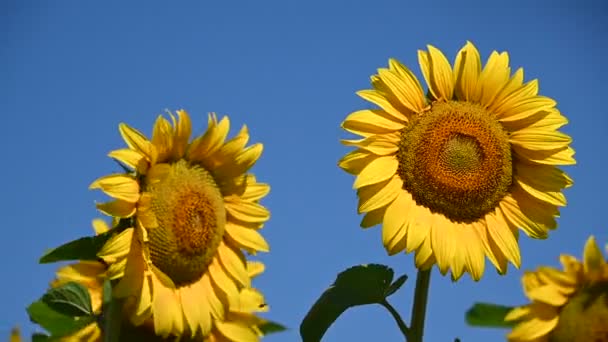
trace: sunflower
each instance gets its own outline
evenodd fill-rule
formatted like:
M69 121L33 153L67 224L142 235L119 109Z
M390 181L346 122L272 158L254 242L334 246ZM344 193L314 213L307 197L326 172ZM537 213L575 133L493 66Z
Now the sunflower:
M125 298L125 306L132 324L153 326L155 333L161 337L178 336L209 336L217 331L224 338L229 340L244 328L239 324L226 324L232 309L241 307L243 289L252 287L243 250L253 254L259 251L268 251L268 245L258 231L269 218L269 211L258 203L269 191L269 185L257 182L255 177L247 172L262 154L262 144L246 145L250 136L245 125L234 138L226 141L230 123L228 117L217 120L216 114L209 114L206 133L190 141L191 125L189 115L181 109L176 117L170 113L172 124L162 116L158 117L150 140L136 130L124 124L118 126L128 148L111 151L108 155L124 165L128 172L101 177L92 183L91 188L100 189L114 200L96 205L100 211L126 222L129 227L110 239L98 255L113 268L115 277L120 280L114 290L114 297Z
M522 282L525 294L531 300L530 304L513 309L506 317L506 321L514 321L518 323L508 336L509 341L546 341L557 342L566 341L571 342L608 341L608 263L602 255L595 241L594 237L590 237L586 243L582 262L569 255L561 255L560 260L563 267L563 271L548 267L541 267L533 272L526 272L522 278Z
M419 64L429 89L426 97L416 76L398 61L390 58L388 69L382 68L370 78L373 89L359 91L358 96L380 107L353 112L341 123L344 130L362 137L355 140L343 140L344 145L357 147L341 159L338 166L356 176L353 187L359 196L358 211L365 214L360 225L365 229L382 223L382 241L389 254L416 251L415 262L418 268L427 269L436 264L444 276L450 269L454 281L467 272L478 281L484 272L484 254L503 275L506 271L508 262L520 267L518 228L533 238L547 238L548 230L556 228L557 207L567 204L561 189L571 186L572 180L555 165L575 164L570 137L556 130L568 122L555 107L556 101L539 95L537 79L523 84L523 72L521 68L511 75L508 53L493 51L483 69L478 50L469 41L457 54L453 68L441 51L429 45L427 51L418 51Z
M58 287L70 282L76 282L82 285L88 290L91 301L91 305L92 309L95 314L101 314L102 309L103 283L108 275L106 265L98 261L81 261L60 268L56 273L56 279L51 282L51 287ZM76 332L68 336L63 337L58 340L61 342L77 342L81 341L96 342L101 341L101 330L96 322L92 322ZM109 230L108 224L100 219L94 219L93 226L96 233L100 234Z

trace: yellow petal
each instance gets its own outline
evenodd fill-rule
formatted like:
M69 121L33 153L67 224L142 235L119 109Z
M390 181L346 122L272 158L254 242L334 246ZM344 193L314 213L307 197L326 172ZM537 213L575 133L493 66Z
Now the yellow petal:
M366 213L361 222L360 225L363 228L370 228L379 224L381 224L386 211L387 207L383 207L378 209L370 211L371 212Z
M509 57L506 52L500 53L493 51L488 59L486 64L479 77L476 90L475 98L483 107L491 107L495 98L501 89L503 89L509 80L510 74L509 61Z
M204 336L210 332L212 325L211 314L206 304L207 304L201 297L204 291L200 281L187 286L182 286L179 290L178 294L179 294L181 306L183 311L184 317L190 328L191 333L191 337L194 337L200 330Z
M155 148L151 142L141 133L135 129L123 123L119 124L119 130L121 135L128 146L142 155L152 164L156 163L157 153Z
M112 151L108 155L109 157L117 160L132 169L136 170L141 173L145 173L148 167L148 162L144 156L139 152L135 150L131 149L121 149Z
M563 171L553 166L537 165L522 163L517 163L515 166L516 175L515 179L522 189L534 197L551 204L562 206L566 204L566 200L564 195L561 191L561 189L569 187L573 184L572 179Z
M397 72L387 69L378 69L378 75L387 86L400 103L413 113L419 113L424 107L424 96L422 91L416 83L412 82L411 78L406 79L402 79ZM406 117L411 116L406 114Z
M430 239L429 235L430 231L430 227L429 223L433 215L427 207L419 206L413 203L410 208L410 213L411 219L408 228L408 233L406 239L406 252L409 253L415 250L428 238Z
M480 280L484 272L485 265L484 254L484 246L476 229L469 225L460 225L460 230L463 234L462 241L468 241L463 247L465 255L465 268L470 274L472 278L476 281Z
M96 206L98 210L109 216L124 218L130 217L136 213L136 207L135 203L118 199L113 201L102 203L97 203Z
M514 92L518 90L522 86L524 77L524 73L523 68L519 68L513 75L506 83L496 96L489 107L490 111L491 110L495 109L498 105L502 104L505 99Z
M543 319L536 317L530 319L522 322L512 329L508 336L509 341L534 341L541 337L546 335L556 327L558 322L558 317L559 316L555 315L549 318Z
M522 211L525 207L516 201L511 195L508 195L503 198L499 204L501 210L504 217L508 220L515 226L523 230L528 236L539 239L543 239L547 237L547 227L529 217L530 211L527 211L527 214Z
M503 112L494 112L500 122L509 122L523 120L532 116L540 112L549 110L555 106L556 102L550 98L542 96L536 96L528 98L524 98L519 102L513 103L511 107L505 108Z
M359 198L361 199L359 207L359 213L367 212L386 206L397 198L398 194L402 192L403 182L399 176L395 175L387 182L378 183L383 186L379 189L376 184L361 188L358 191Z
M229 341L238 342L256 342L260 339L258 337L252 329L246 326L233 322L228 322L216 321L215 323L216 327L221 334Z
M561 307L567 303L569 297L561 293L558 288L552 285L543 285L538 287L534 288L527 292L527 296L532 300L548 304L557 307Z
M553 165L573 165L577 163L573 157L575 151L570 147L565 147L560 149L550 150L532 150L521 147L517 145L512 145L513 150L517 158L540 164Z
M257 161L260 157L263 151L263 145L259 143L256 143L243 150L231 160L228 161L222 165L220 165L217 169L212 171L214 175L220 180L225 179L229 179L246 173Z
M212 155L209 158L218 164L210 166L211 170L215 168L219 165L226 163L232 160L242 151L249 140L249 134L247 126L243 124L243 126L237 135L233 138L228 141Z
M166 160L171 153L173 148L173 130L169 121L165 119L162 115L159 115L154 125L153 130L151 142L155 147L158 152L158 160Z
M118 174L112 174L97 179L88 187L91 189L100 189L108 195L117 199L118 199L133 203L137 202L139 198L139 185L137 181L128 175Z
M369 136L362 140L342 140L343 144L348 146L350 145L355 146L361 149L374 154L383 156L386 155L394 155L398 150L398 146L400 139L401 132L388 133L390 134L375 135Z
M243 227L237 224L230 222L226 222L225 228L227 233L233 240L244 248L264 252L268 252L269 248L268 244L262 236L256 231L252 229Z
M249 278L253 278L259 275L264 272L265 268L265 265L261 262L248 260L246 266L247 271Z
M120 259L124 258L129 254L132 243L134 228L127 228L119 234L112 237L107 241L97 254L98 257L102 259L107 263L114 263Z
M407 116L399 110L388 100L386 95L376 90L362 90L357 92L357 95L366 100L377 105L385 112L393 118L394 121L403 122L407 121Z
M593 236L588 238L584 250L583 263L583 267L586 277L592 281L596 281L601 278L603 270L606 266L605 267L606 263L598 246L597 245Z
M571 137L564 133L553 131L548 131L543 129L531 128L527 128L511 133L508 141L512 144L517 145L525 149L534 150L553 150L567 147L572 141Z
M431 233L430 237L431 247L436 258L438 267L441 273L445 275L450 267L453 258L455 241L453 241L455 237L454 229L454 224L442 215L440 214L431 214L431 220L427 223L430 227Z
M213 285L211 279L209 272L206 272L201 278L200 283L203 290L200 295L205 299L210 312L213 318L220 320L224 319L225 314L224 305L219 298Z
M358 132L378 134L393 132L397 130L401 130L404 126L404 123L398 121L381 110L368 109L354 112L347 116L341 126L346 130L357 135Z
M209 115L208 126L207 130L204 135L195 139L190 146L187 152L187 159L202 162L222 146L225 140L229 130L230 124L228 117L223 117L218 124L216 115L213 113Z
M489 238L493 241L503 254L515 267L519 268L521 265L521 259L519 246L517 242L500 211L495 211L492 213L488 213L485 217L487 224L487 229L489 233Z
M372 161L363 169L354 182L353 188L357 189L367 185L375 184L390 178L394 175L397 170L398 164L396 157L392 156L381 156Z
M415 252L415 264L418 269L423 270L429 269L436 262L431 245L431 239L427 237Z
M240 250L239 251L235 250L223 242L221 242L217 250L218 255L220 261L223 266L234 279L239 282L241 286L247 287L251 287L251 282L246 270L245 258Z
M347 172L351 174L356 175L360 173L371 161L376 159L377 156L360 149L357 149L346 154L339 162L338 166Z
M412 200L408 197L408 193L401 190L396 198L388 207L385 213L383 222L382 233L382 241L389 255L393 255L402 251L405 247L405 237L407 232L407 228L405 225L407 216L403 214L408 211L408 207L412 205Z
M104 219L93 219L92 222L93 228L97 236L98 235L104 233L110 230L110 228Z
M470 42L467 42L457 55L454 66L454 74L456 81L455 92L458 99L466 101L473 101L478 80L481 70L481 62L479 53L475 46Z
M528 315L531 311L529 306L520 306L522 307L517 307L511 310L505 317L505 321L516 321L521 319Z
M408 99L408 103L404 103L409 109L416 113L423 111L426 107L426 102L424 93L420 83L414 74L405 66L395 59L389 59L389 67L392 71L397 73L401 77L403 84L407 87Z
M238 303L238 290L233 280L228 276L227 271L220 265L219 258L215 257L209 266L208 271L212 279L212 283L216 289L220 290L224 297L219 297L225 305L230 306L234 303ZM215 294L219 294L217 290Z
M267 221L270 217L269 211L261 205L257 203L243 200L239 197L233 195L225 198L225 207L228 214L238 220L246 222L259 223Z
M172 333L176 333L181 334L183 331L183 314L181 308L181 301L176 294L175 290L165 284L158 278L152 276L153 292L153 313L155 333L165 338Z
M491 112L496 113L503 113L509 109L515 107L519 103L521 103L528 99L532 97L537 96L538 92L538 80L533 80L529 82L522 86L512 82L514 81L518 83L519 79L512 79L504 85L506 86L502 89L505 89L510 86L512 90L517 85L518 87L510 92L509 94L504 96L500 101L495 100L490 104L488 108ZM521 76L523 78L523 71Z
M453 78L452 69L447 59L441 51L431 45L427 45L428 52L418 50L418 57L420 66L431 93L436 100L450 100L453 96Z
M187 148L191 133L191 122L190 118L188 114L185 110L177 110L178 119L176 123L174 119L174 123L173 148L172 156L173 154L174 159L179 159L183 157Z

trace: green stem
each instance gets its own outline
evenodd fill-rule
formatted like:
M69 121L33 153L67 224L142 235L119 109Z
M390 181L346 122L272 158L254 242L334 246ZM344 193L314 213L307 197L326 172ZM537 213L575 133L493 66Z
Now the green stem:
M411 331L404 322L399 314L392 305L391 306L386 299L379 303L386 308L391 314L395 320L399 328L406 339L407 340L409 340L409 337L411 333Z
M430 280L431 269L427 270L418 270L415 288L414 301L412 311L412 317L410 327L410 338L408 338L408 342L423 342L424 325Z

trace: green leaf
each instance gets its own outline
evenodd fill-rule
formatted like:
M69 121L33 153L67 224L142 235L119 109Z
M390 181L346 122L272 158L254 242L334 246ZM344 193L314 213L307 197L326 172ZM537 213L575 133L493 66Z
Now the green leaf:
M32 336L31 341L34 342L46 342L51 341L51 339L48 335L40 333L34 333Z
M514 326L517 322L511 321L508 322L504 320L506 316L514 307L485 303L475 303L466 313L466 321L470 326L505 328Z
M396 281L391 284L387 290L385 297L386 295L386 297L390 296L400 289L403 284L404 284L408 277L404 274L405 275L400 276Z
M86 316L74 317L58 312L49 306L44 302L40 300L33 303L26 309L32 321L38 324L50 333L54 339L54 337L61 337L70 335L83 328L87 325L95 321L95 316Z
M384 265L370 264L352 267L338 275L333 285L328 288L315 303L305 317L300 326L300 334L304 342L320 341L322 337L334 321L348 308L360 305L381 303L388 296L394 293L408 278L402 275L396 282L391 284L394 274L393 270Z
M284 326L278 323L271 321L267 321L262 324L258 326L258 327L264 335L269 335L269 334L281 332L286 330L288 329Z
M115 232L114 229L92 237L84 237L67 243L63 245L48 251L40 258L39 262L40 264L69 260L98 260L97 253Z
M50 289L42 296L41 301L43 302L56 312L75 317L81 316L94 315L92 308L90 296L88 290L80 284L75 282L69 282L59 287Z

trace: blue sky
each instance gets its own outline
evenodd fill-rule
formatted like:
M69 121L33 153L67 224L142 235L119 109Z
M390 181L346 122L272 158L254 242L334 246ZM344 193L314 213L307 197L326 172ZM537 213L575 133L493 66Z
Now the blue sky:
M558 255L563 252L580 256L585 239L593 233L603 245L608 239L608 224L604 222L606 183L608 122L607 115L608 6L600 1L565 2L553 1L511 1L492 5L479 1L303 1L127 2L43 1L10 0L0 3L0 99L3 121L0 143L2 153L0 213L4 221L0 249L3 271L0 336L6 336L15 323L28 333L37 328L31 325L23 308L44 292L57 266L36 264L45 249L91 233L90 219L97 217L93 201L102 199L101 193L87 190L92 180L117 169L106 153L123 145L116 126L124 121L148 134L157 115L167 109L185 108L192 115L196 134L204 132L207 111L230 115L233 133L245 122L249 127L253 142L263 142L266 150L254 170L258 178L271 184L272 191L265 201L273 215L263 232L271 246L271 253L262 256L268 271L255 283L265 294L272 309L268 317L288 325L291 331L270 337L265 341L298 341L298 325L313 302L344 268L361 263L385 263L412 278L391 301L408 321L415 274L412 255L387 256L381 244L380 229L360 230L351 176L336 167L337 160L348 150L338 140L347 136L338 126L349 112L370 106L354 94L369 87L369 76L395 56L420 76L415 52L430 43L443 50L450 60L467 39L475 43L485 59L493 49L510 52L512 69L523 66L527 80L539 78L541 93L557 100L559 108L571 121L563 130L572 135L578 165L567 168L576 184L566 192L570 204L562 210L559 226L545 242L521 237L523 269L543 264L558 265ZM455 283L433 272L425 341L451 341L458 336L465 342L502 340L505 330L472 329L464 324L463 313L476 300L518 305L525 301L520 284L522 270L510 269L506 277L497 276L488 263L485 277L476 284L467 276ZM391 316L377 305L349 310L330 330L323 341L402 341Z

